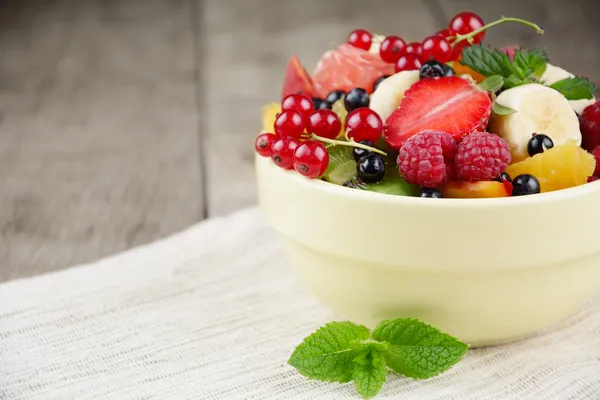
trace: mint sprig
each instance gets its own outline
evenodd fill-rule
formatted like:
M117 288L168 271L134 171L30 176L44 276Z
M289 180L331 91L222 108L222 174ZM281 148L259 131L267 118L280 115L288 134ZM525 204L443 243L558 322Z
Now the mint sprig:
M413 319L385 320L377 326L372 335L375 340L389 342L389 347L385 354L387 364L392 370L405 376L417 379L425 379L438 375L457 363L468 350L468 345L444 333L433 327Z
M303 341L295 350L288 361L300 374L314 380L345 383L353 380L358 393L365 398L373 397L380 391L386 379L388 368L407 377L418 379L423 379L435 376L447 370L457 363L466 353L470 346L441 331L416 319L400 318L381 322L371 334L366 327L349 322L330 322L307 337Z
M487 46L473 45L464 49L461 54L460 63L483 75L489 79L493 77L496 83L499 76L503 81L502 88L507 89L530 83L537 83L547 68L548 58L545 52L539 49L528 50L521 48L516 51L512 61L507 54L498 49ZM595 85L586 78L575 77L562 80L548 86L560 92L569 100L591 99L596 89Z
M591 99L593 98L593 94L596 89L595 85L586 78L578 77L571 78L567 78L556 82L548 86L563 94L568 100Z

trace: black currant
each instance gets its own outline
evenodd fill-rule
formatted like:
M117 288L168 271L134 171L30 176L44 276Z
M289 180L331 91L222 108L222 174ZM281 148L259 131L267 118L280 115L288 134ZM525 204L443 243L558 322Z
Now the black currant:
M324 100L320 98L312 98L313 103L315 110L324 109L330 109L331 107L331 105Z
M366 183L375 183L380 181L383 179L385 172L385 164L383 159L379 155L375 154L369 154L360 158L357 164L357 175L360 180Z
M353 149L352 155L353 153L353 157L357 163L361 157L371 154L373 154L372 151L361 148L355 147ZM371 147L375 147L375 145L372 141L363 140L358 143Z
M512 196L518 196L535 194L540 193L540 185L538 179L531 175L527 174L523 174L518 176L514 179L512 183L513 185Z
M373 84L372 92L375 92L378 87L380 84L382 82L391 75L383 75L375 80Z
M527 145L527 149L529 156L533 156L533 155L541 153L549 149L554 147L552 139L548 136L544 134L534 134L529 140Z
M512 182L512 180L510 176L505 172L502 172L499 177L498 177L492 180L496 181L501 182L505 181Z
M433 188L429 188L423 187L420 192L420 197L425 198L443 198L443 197L442 193L438 190Z
M336 101L342 98L347 93L341 90L334 90L328 94L325 99L325 101L330 104L328 105L333 105Z
M370 106L369 105L369 94L365 89L361 88L353 88L348 92L344 98L344 104L347 111L350 112L356 109Z
M429 60L422 65L419 71L419 79L436 78L454 75L454 71L450 67L435 60Z

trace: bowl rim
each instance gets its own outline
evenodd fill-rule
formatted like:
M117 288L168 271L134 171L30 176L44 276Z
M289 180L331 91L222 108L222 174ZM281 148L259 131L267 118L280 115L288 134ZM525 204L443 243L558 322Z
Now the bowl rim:
M468 198L464 199L448 198L429 199L413 196L405 196L388 194L365 190L359 190L342 186L319 179L312 179L304 177L294 170L285 170L275 165L269 158L256 155L256 162L267 163L271 173L279 174L289 180L310 190L314 190L332 195L348 197L369 201L396 204L400 206L445 207L465 207L469 208L478 207L503 207L507 208L525 205L541 204L565 201L600 191L600 180L565 189L525 196L488 198Z

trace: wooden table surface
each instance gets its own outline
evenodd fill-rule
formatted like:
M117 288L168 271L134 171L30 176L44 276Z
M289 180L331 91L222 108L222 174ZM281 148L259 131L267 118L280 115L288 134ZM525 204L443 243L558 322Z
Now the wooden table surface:
M42 0L2 0L0 8L0 281L31 276L94 260L164 237L209 217L224 215L256 203L253 164L253 141L260 127L260 111L263 104L278 99L284 68L292 52L297 53L310 71L327 48L344 41L349 31L359 26L384 34L399 34L410 40L418 40L444 27L451 16L464 9L476 10L487 22L502 15L516 16L535 21L547 31L543 37L518 24L490 30L486 42L497 45L520 44L546 47L552 63L600 82L598 0L515 0L493 1L461 0L241 0L143 0Z

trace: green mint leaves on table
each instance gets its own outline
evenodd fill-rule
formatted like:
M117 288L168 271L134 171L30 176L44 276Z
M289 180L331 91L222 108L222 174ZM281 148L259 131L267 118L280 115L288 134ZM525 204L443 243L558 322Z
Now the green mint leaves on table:
M310 335L295 349L288 362L292 366L302 375L315 380L344 383L353 381L359 394L365 398L373 397L380 391L385 381L388 368L399 374L416 379L426 379L437 375L449 369L465 355L470 346L416 319L400 318L381 322L371 334L366 327L349 322L329 322Z
M508 89L530 83L539 83L539 79L547 69L548 57L544 51L537 49L531 51L521 48L516 51L512 61L507 54L498 49L486 46L474 45L464 49L461 54L460 63L487 77L480 85L481 89L493 91L487 88ZM561 80L548 86L560 92L569 100L592 99L596 88L587 78L574 77ZM491 81L486 83L490 78L495 78Z

